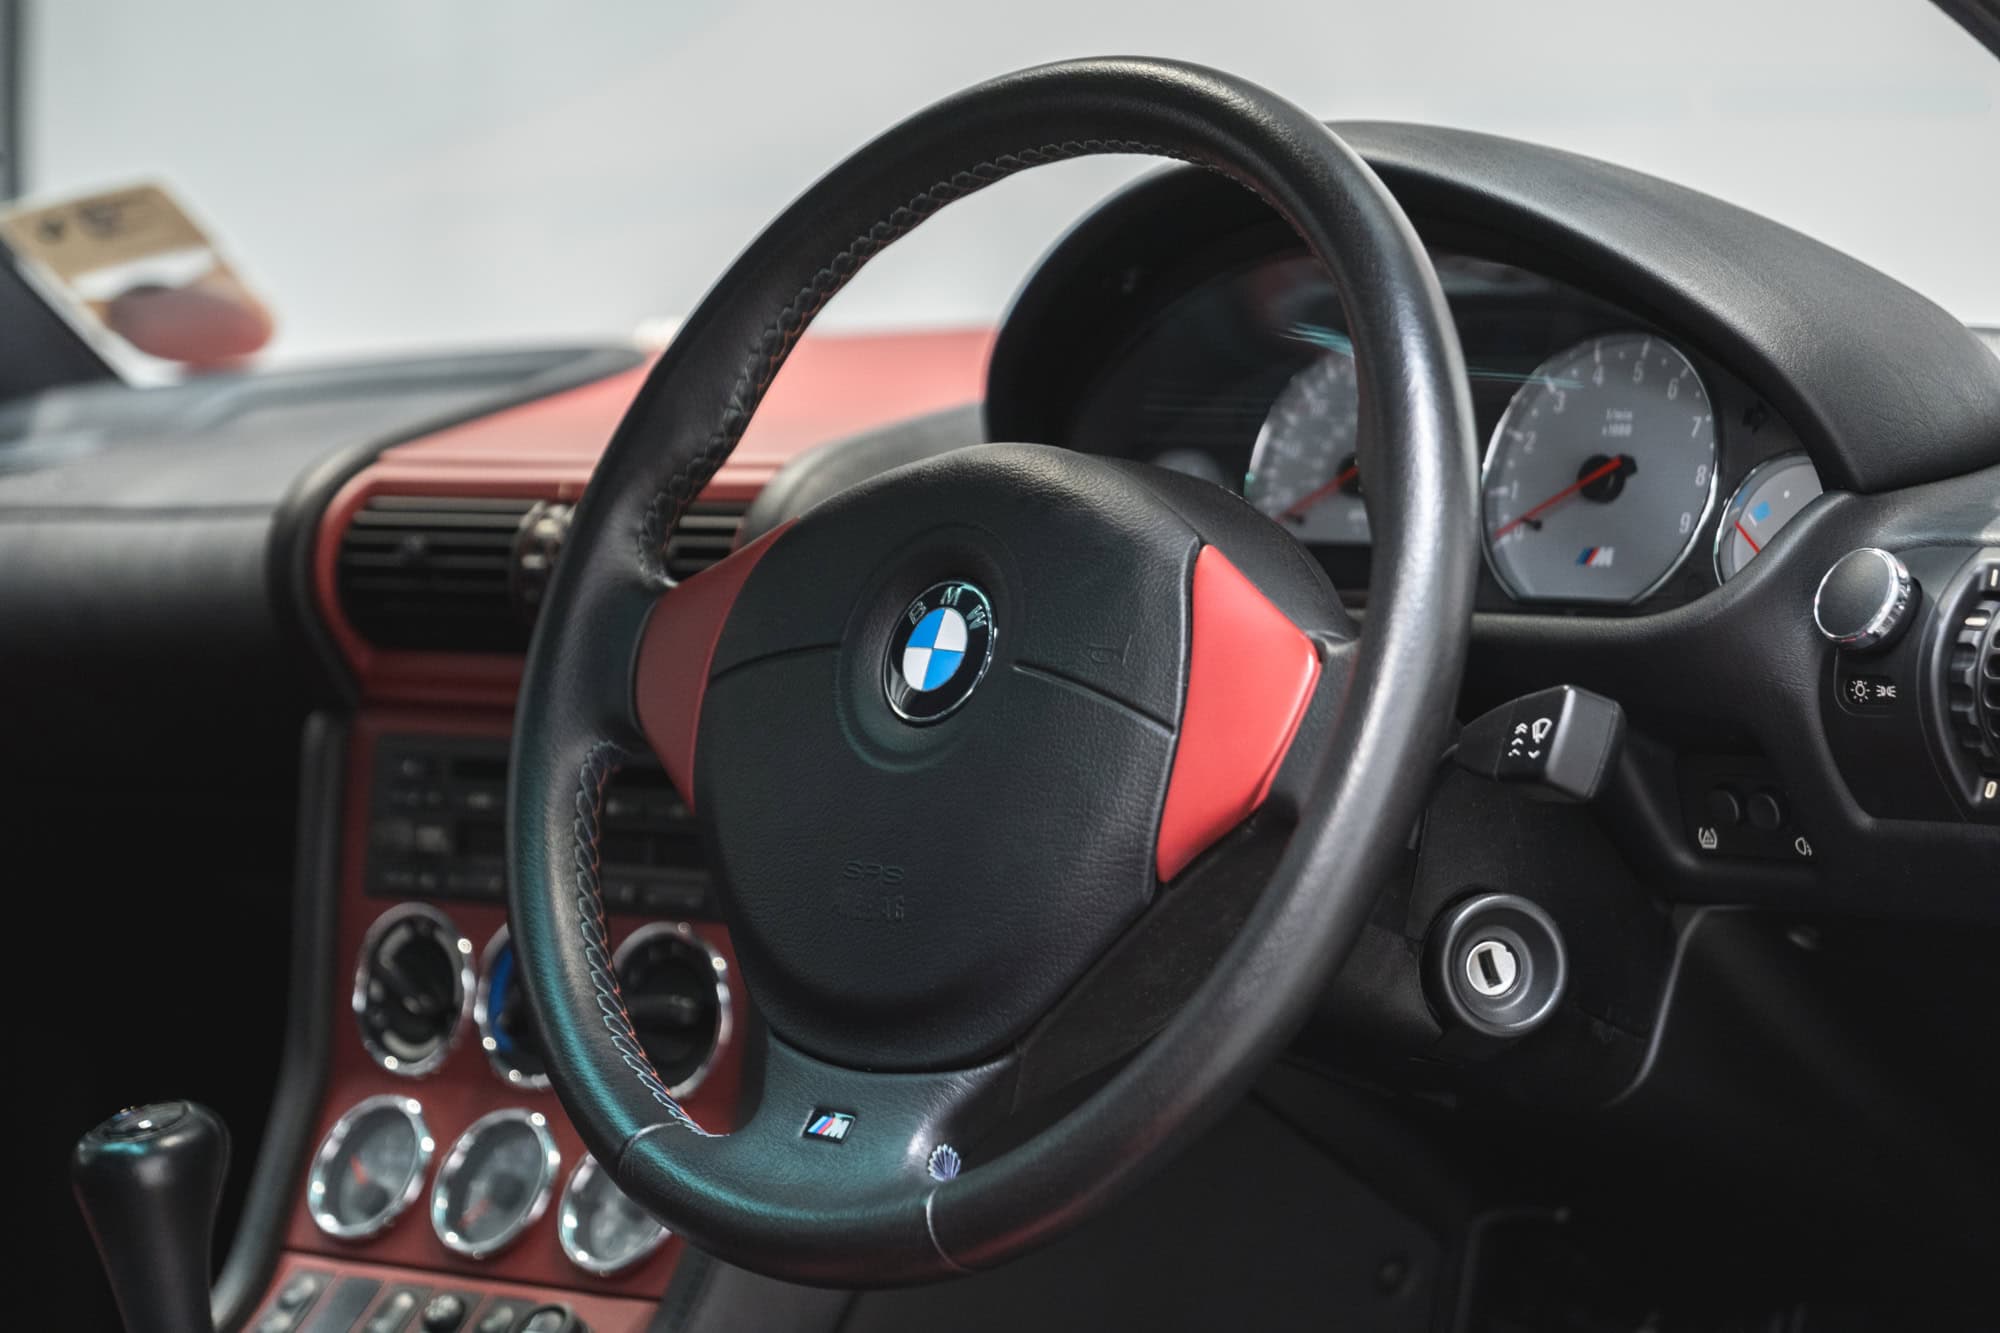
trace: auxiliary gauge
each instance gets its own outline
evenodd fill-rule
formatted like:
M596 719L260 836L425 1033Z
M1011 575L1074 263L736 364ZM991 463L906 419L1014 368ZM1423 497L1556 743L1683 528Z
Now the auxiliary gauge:
M1781 529L1824 490L1817 473L1806 453L1796 452L1769 458L1751 470L1729 501L1717 533L1714 556L1715 571L1719 582L1728 582L1778 536Z
M417 1100L408 1097L384 1095L367 1098L345 1112L327 1133L314 1157L308 1183L307 1206L316 1225L326 1234L346 1241L374 1236L393 1222L421 1193L424 1174L433 1155L434 1143Z
M563 1193L558 1216L559 1240L566 1254L581 1270L603 1276L622 1271L653 1253L672 1234L619 1188L592 1156L586 1155L573 1173Z
M434 1231L448 1248L472 1258L486 1258L505 1247L542 1216L549 1202L562 1158L542 1114L511 1107L480 1117L456 1140L439 1170L432 1193L431 1212Z

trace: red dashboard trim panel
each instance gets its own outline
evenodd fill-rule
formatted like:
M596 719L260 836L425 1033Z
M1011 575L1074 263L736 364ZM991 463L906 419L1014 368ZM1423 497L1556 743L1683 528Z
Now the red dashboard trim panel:
M522 663L516 654L418 652L378 649L361 637L344 615L337 595L340 540L356 512L375 496L495 497L573 501L584 492L600 454L648 371L649 365L501 411L386 450L335 495L318 525L311 578L319 614L367 700L512 708ZM748 504L786 461L822 443L914 416L980 401L992 334L984 329L889 335L810 335L802 340L769 390L743 439L700 498Z
M511 1088L497 1078L470 1030L434 1074L413 1080L381 1069L362 1047L350 1006L353 972L366 929L397 900L368 896L365 884L376 746L391 734L507 737L522 667L519 654L394 651L369 645L344 617L338 595L340 539L359 508L378 495L571 500L581 497L604 446L645 377L645 366L474 420L386 450L337 492L318 522L310 572L318 612L356 680L362 701L346 752L329 1066L312 1133L315 1146L340 1115L365 1097L386 1093L415 1096L422 1104L440 1156L477 1116L506 1105L544 1111L562 1158L564 1182L586 1150L551 1092ZM786 461L820 443L913 416L980 401L992 334L984 329L923 334L808 337L788 361L735 453L702 494L707 501L751 502ZM421 1203L371 1239L347 1243L327 1236L311 1221L302 1173L282 1244L284 1258L266 1299L299 1267L525 1294L529 1288L572 1302L599 1329L639 1329L668 1285L683 1245L675 1238L629 1271L607 1278L582 1273L560 1250L553 1208L508 1249L486 1261L449 1251L436 1237ZM742 1075L742 1026L686 1106L691 1116L721 1129L730 1128ZM436 902L480 954L507 919L503 905L486 902ZM736 1012L749 1014L727 932L719 922L697 921L690 928L724 957ZM625 914L610 921L614 945L652 918ZM690 777L683 766L670 775L684 793Z

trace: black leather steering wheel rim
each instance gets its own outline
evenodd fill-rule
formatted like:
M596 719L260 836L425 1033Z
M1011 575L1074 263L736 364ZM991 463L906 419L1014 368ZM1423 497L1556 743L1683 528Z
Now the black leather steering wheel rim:
M1195 65L1111 58L1037 67L988 82L922 111L837 166L768 227L713 289L654 368L613 439L579 508L530 651L517 714L509 808L510 924L556 1090L586 1143L628 1192L692 1242L729 1262L791 1279L858 1286L923 1280L993 1265L1091 1215L1225 1110L1301 1021L1351 942L1416 817L1451 719L1468 640L1477 553L1475 444L1469 392L1453 326L1427 254L1398 206L1368 168L1316 119L1255 85ZM600 794L611 771L648 744L634 713L634 660L653 609L669 586L662 551L678 517L730 452L792 345L820 308L874 255L946 204L1028 167L1100 152L1177 157L1223 173L1263 196L1325 265L1344 306L1357 356L1376 553L1367 625L1334 689L1284 856L1233 943L1180 1011L1101 1087L1044 1132L953 1180L934 1180L917 1148L844 1158L786 1151L785 1136L710 1135L686 1116L647 1061L618 994L596 875ZM771 1090L865 1089L885 1123L936 1126L993 1080L992 1067L893 1075L840 1069L774 1039L764 1082Z

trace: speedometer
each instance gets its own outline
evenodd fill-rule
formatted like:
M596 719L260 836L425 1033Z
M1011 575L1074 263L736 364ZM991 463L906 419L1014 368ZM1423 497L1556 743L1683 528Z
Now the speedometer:
M1635 332L1602 337L1576 345L1542 364L1515 394L1492 439L1483 472L1483 510L1489 560L1498 579L1517 599L1607 603L1635 603L1654 592L1678 569L1692 548L1714 498L1717 445L1709 397L1687 356L1658 336Z
M1358 389L1353 356L1329 351L1297 373L1274 402L1255 442L1244 488L1245 498L1309 544L1368 545L1370 534L1357 463Z

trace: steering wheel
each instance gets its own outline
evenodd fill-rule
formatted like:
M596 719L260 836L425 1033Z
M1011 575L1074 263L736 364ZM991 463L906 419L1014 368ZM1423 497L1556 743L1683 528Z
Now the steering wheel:
M1469 634L1477 539L1473 414L1457 338L1425 249L1377 177L1323 124L1256 85L1190 64L1109 58L1036 67L977 86L917 114L838 165L766 228L703 301L638 392L578 508L531 647L519 700L510 800L511 928L558 1096L591 1150L633 1199L713 1256L777 1277L834 1285L910 1283L993 1266L1100 1210L1226 1110L1298 1025L1347 951L1418 814L1454 710ZM1097 153L1151 154L1201 164L1255 191L1289 222L1335 281L1355 347L1375 555L1365 629L1357 634L1320 569L1279 527L1221 488L1142 465L1021 443L977 446L896 470L833 498L676 587L662 561L675 522L731 451L799 334L865 262L947 204L1027 167ZM614 978L598 876L601 791L618 765L650 750L702 821L744 981L769 1030L745 1060L750 1108L731 1133L695 1124L646 1059Z

